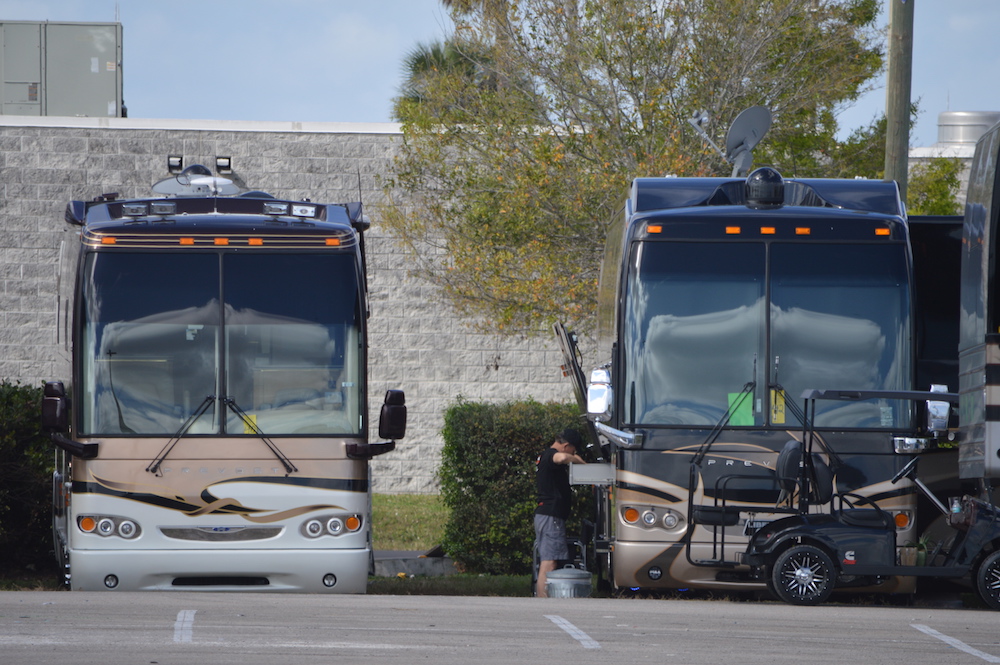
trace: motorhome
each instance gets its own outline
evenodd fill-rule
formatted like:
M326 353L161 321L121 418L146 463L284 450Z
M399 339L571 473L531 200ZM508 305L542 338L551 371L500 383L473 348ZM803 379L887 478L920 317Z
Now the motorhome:
M382 409L379 441L369 441L367 323L368 315L364 239L367 223L359 203L329 204L279 199L260 191L248 191L199 164L183 168L178 157L149 198L121 200L114 194L67 204L66 219L74 230L63 251L59 330L72 361L72 375L45 385L42 422L58 448L53 485L55 551L68 585L75 590L226 590L363 593L372 561L369 459L392 449L405 432L405 398L401 391L389 390Z

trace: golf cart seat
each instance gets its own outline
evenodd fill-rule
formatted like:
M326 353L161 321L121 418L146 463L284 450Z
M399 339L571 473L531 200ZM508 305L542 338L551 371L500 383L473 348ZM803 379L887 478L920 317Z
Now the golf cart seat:
M809 483L810 489L809 501L813 504L825 504L832 501L831 514L840 521L853 526L873 528L893 528L893 518L868 498L851 492L835 493L834 488L833 473L820 455L813 453L811 457L813 473ZM792 493L797 489L802 453L802 444L795 440L789 440L779 454L776 464L776 474L782 490L787 493ZM860 503L868 507L857 507Z

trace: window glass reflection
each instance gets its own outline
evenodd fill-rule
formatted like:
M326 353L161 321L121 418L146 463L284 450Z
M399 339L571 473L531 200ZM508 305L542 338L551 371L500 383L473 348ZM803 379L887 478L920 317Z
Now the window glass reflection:
M629 285L625 343L629 346L624 389L626 421L651 424L690 425L715 425L748 382L754 379L755 362L762 356L765 250L764 244L651 242L639 245L634 257ZM752 425L762 423L757 400L752 394L730 420L732 425Z
M361 425L360 342L358 323L360 306L355 268L350 255L248 255L225 256L226 374L230 396L265 434L359 433ZM254 429L229 410L226 426L229 433L250 434ZM337 285L332 298L329 285Z
M88 254L81 302L84 324L80 341L87 353L81 354L82 428L84 434L175 435L209 397L230 400L246 414L245 419L219 399L191 424L190 434L223 433L255 436L254 425L269 436L304 434L358 434L362 428L361 307L356 269L351 254L286 255L257 253L240 254L122 253ZM224 319L226 335L218 334Z
M93 434L174 434L208 396L218 394L217 375L219 309L218 292L218 255L89 254L84 269L82 300L83 329L81 341L86 352L82 354L83 432ZM191 432L211 431L214 420L214 407L200 418Z
M647 242L636 245L629 273L626 300L624 381L618 393L623 423L698 426L713 426L721 420L748 381L756 381L755 393L732 412L730 426L802 427L795 415L803 390L907 390L913 371L909 350L910 319L905 246L898 244L834 244ZM850 428L890 428L908 425L913 407L906 401L881 399L862 402L817 401L816 425L823 427ZM773 394L767 387L775 382L785 389L784 396ZM765 274L769 275L770 287L765 289Z
M905 257L903 245L804 245L773 244L771 260L771 305L772 355L779 359L776 380L784 386L790 398L798 400L804 389L871 390L908 390L912 364L909 355L909 315ZM816 404L816 425L826 427L867 428L897 427L909 421L910 405L896 400L872 400L864 402L835 402L820 400Z

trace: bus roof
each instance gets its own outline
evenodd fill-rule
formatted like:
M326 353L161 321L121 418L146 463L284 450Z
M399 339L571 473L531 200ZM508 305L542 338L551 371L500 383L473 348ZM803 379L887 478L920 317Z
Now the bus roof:
M84 227L82 238L85 245L96 247L212 247L224 246L268 249L297 247L302 248L345 249L358 246L361 234L367 227L360 203L332 204L281 200L259 192L250 192L239 196L178 197L119 200L113 195L105 195L91 202L71 201L66 208L66 221Z
M357 246L360 234L368 227L360 203L319 203L281 200L254 190L239 196L170 197L119 200L115 195L103 195L91 202L71 201L66 207L66 221L84 227L83 240L88 245L144 246L179 245L195 246L229 244L212 236L240 238L234 246L286 247L303 245L345 248ZM265 243L259 238L271 238Z
M137 225L157 226L168 223L178 228L213 227L231 230L243 227L253 227L266 234L269 228L278 229L293 225L325 231L350 229L361 223L361 203L321 204L305 201L288 201L251 193L241 196L157 198L119 200L113 196L101 197L92 202L73 201L68 204L66 218L68 222L106 231L118 227L128 228L132 232L138 232Z
M903 210L896 183L892 181L832 179L788 179L784 181L784 205L817 208L830 208L903 217ZM629 202L632 213L683 208L714 206L747 206L746 180L735 178L687 178L665 177L661 178L636 178L632 184Z

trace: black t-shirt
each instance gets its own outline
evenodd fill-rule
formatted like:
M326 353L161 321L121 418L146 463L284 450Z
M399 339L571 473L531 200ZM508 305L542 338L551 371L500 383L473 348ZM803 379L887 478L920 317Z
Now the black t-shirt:
M569 480L568 465L556 464L553 460L556 450L550 446L537 459L536 484L538 504L536 508L536 514L548 515L564 519L568 518L570 511L572 494Z

